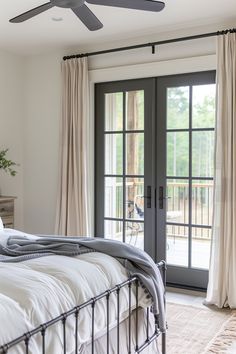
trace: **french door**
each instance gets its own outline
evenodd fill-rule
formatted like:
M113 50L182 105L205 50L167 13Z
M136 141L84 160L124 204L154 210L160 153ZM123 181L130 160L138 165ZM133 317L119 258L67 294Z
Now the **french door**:
M95 130L96 144L96 212L95 217L96 235L122 241L145 250L155 259L156 241L154 236L155 230L155 212L154 203L155 165L153 161L155 130L153 125L155 110L155 79L143 79L101 84L96 85L96 126Z
M213 186L213 163L215 112L215 71L191 74L99 84L96 85L96 127L95 131L96 143L96 235L122 241L143 249L149 253L155 261L166 258L168 266L167 279L168 283L206 289L210 251Z
M215 71L157 78L157 136L164 150L157 150L157 186L164 186L163 190L164 202L157 210L158 223L162 230L157 243L158 258L165 254L168 266L168 283L199 288L207 288L210 251L213 202L213 173L214 151L215 101Z

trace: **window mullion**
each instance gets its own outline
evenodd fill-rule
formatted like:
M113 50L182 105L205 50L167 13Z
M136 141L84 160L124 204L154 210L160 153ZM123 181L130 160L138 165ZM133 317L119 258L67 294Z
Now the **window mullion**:
M124 90L123 95L123 242L127 241L126 240L126 225L125 221L126 213L126 180L125 176L126 172L126 93Z

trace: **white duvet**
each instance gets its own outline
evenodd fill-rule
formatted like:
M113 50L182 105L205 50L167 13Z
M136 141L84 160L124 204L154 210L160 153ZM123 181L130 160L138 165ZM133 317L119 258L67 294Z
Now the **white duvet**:
M115 259L102 253L93 252L75 257L55 256L48 256L19 263L0 263L0 346L12 340L26 332L59 315L126 280L128 276L124 267ZM46 333L46 352L50 354L63 354L62 347L62 324L60 323L48 329ZM78 339L81 345L91 340L91 308L81 310L79 317L79 329ZM95 333L97 337L103 334L106 327L106 300L104 299L96 303L95 310ZM74 347L74 337L75 319L73 315L67 321L66 331L67 339L67 353L73 353ZM128 288L120 290L120 311L124 319L127 315L128 303ZM110 324L115 323L117 316L117 302L116 295L112 294L110 300ZM41 353L41 336L37 335L30 343L31 353L36 354ZM145 307L150 305L143 290L139 288L139 305ZM23 233L5 229L0 236L3 243L9 235L18 235ZM24 346L10 350L9 354L19 354L24 353ZM132 291L132 305L135 305L135 293Z

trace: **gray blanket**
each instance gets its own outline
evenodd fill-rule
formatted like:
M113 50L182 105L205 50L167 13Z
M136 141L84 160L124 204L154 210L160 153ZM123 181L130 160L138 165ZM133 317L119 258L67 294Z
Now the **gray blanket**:
M147 289L153 300L153 310L155 315L158 315L160 329L164 332L165 328L164 287L159 270L154 262L149 255L141 250L130 245L111 240L98 238L63 237L51 237L44 236L37 239L31 239L27 237L15 236L10 236L5 247L0 244L0 262L17 262L26 261L30 259L51 255L56 255L75 256L90 252L101 252L116 258L127 270L130 275L137 276L141 284Z

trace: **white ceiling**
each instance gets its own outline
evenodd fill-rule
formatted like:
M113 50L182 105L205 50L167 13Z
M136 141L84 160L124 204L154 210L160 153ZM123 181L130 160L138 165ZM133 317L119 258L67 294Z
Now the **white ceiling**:
M153 13L100 6L89 5L96 15L104 23L104 28L95 32L90 32L75 16L71 10L58 8L54 8L26 22L19 24L12 24L8 22L9 19L34 7L41 5L46 0L1 0L0 23L0 48L12 51L21 54L34 54L53 49L91 46L101 44L108 41L119 40L157 33L173 29L210 24L219 22L234 21L236 26L236 0L166 0L166 7L161 13ZM56 22L52 21L52 17L63 17L63 22Z

